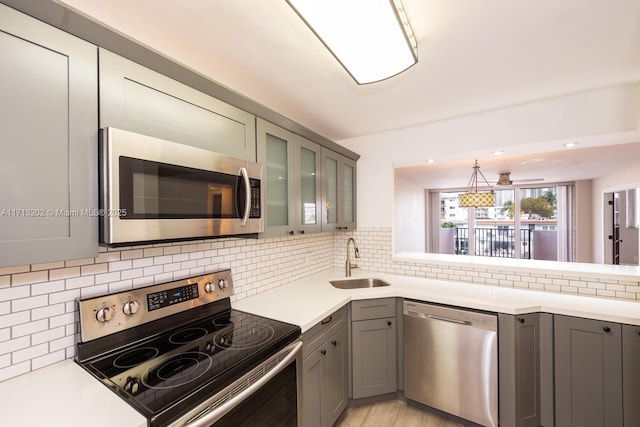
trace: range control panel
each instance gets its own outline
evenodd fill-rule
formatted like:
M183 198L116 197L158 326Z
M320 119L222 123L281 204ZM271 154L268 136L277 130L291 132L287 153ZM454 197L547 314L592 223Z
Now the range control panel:
M79 300L80 326L81 341L85 342L171 315L222 299L233 295L233 282L230 269L224 269L205 275L130 290L112 294Z

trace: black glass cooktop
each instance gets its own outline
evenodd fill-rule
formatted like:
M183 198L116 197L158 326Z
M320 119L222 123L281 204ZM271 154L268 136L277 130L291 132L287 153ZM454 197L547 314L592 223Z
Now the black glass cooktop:
M185 405L192 406L211 396L269 356L297 339L300 334L300 327L236 310L227 311L185 325L123 347L118 350L82 363L92 373L150 419L175 407Z

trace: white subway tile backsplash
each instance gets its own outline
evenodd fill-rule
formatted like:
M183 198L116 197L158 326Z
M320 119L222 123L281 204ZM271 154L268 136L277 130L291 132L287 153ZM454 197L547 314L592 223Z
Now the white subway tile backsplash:
M30 321L30 311L23 311L21 312L13 313L5 315L0 316L0 329L11 327L16 326L14 325L24 324Z
M24 336L2 342L0 346L0 354L8 354L13 352L19 350L27 348L31 345L31 340L30 336Z
M65 350L59 350L59 351L42 355L43 356L33 358L31 362L33 370L41 368L63 360L66 358L66 354Z
M12 279L11 283L12 287L17 286L26 285L34 283L45 282L49 279L49 271L35 271L37 272L23 273L12 275Z
M1 369L0 370L0 381L3 381L26 373L31 370L31 362L32 361L28 360L20 363L13 362L11 366Z
M0 301L10 301L15 299L24 298L30 296L30 291L29 287L23 286L18 286L20 287L4 288L0 289Z
M593 279L567 275L548 275L487 266L477 267L444 265L394 261L391 253L392 229L369 227L346 233L342 232L266 239L223 239L117 248L100 247L97 258L34 265L0 268L0 351L0 381L74 356L78 330L77 298L99 295L202 274L231 266L235 285L234 301L283 285L331 267L344 268L346 239L355 236L360 250L359 267L366 270L479 284L525 288L541 291L561 292L610 298L640 300L640 281L620 281L608 278ZM13 356L10 362L2 355L3 351ZM13 308L14 312L7 312L7 307Z
M75 277L79 277L81 270L79 266L75 266L77 267L72 267L56 269L49 271L49 280L59 280L71 278Z
M29 298L16 299L11 301L11 308L12 312L16 312L46 306L48 303L48 295L39 295L41 296L27 297Z

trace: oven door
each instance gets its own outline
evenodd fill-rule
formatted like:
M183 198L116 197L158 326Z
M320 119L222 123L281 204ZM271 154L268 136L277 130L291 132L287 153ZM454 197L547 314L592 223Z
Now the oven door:
M109 244L255 233L263 231L261 191L262 167L258 164L193 147L112 128L101 129L100 153L102 205L104 209L101 224L101 241Z
M170 427L254 427L260 425L274 425L286 427L302 427L302 415L300 409L302 363L301 358L302 341L296 341L268 359L220 392L174 422Z

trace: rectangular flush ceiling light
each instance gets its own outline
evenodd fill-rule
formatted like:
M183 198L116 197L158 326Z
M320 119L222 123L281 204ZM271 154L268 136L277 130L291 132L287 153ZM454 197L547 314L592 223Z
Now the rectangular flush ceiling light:
M358 84L372 83L391 77L409 68L417 62L417 44L400 0L286 0L290 5L331 52Z

